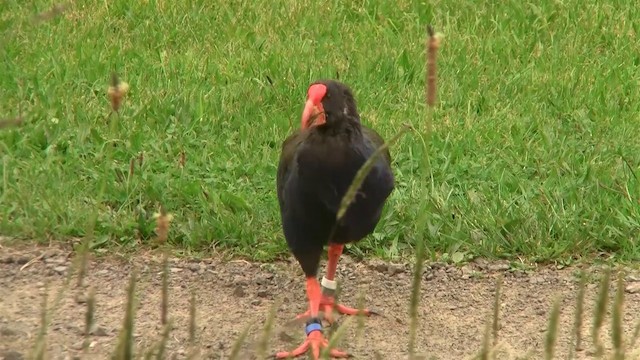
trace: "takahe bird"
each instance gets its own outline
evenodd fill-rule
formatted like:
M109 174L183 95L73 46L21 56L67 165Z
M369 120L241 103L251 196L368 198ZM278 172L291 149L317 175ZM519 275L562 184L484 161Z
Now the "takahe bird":
M308 89L306 102L301 119L301 128L288 137L283 143L277 175L277 191L284 235L291 251L301 266L306 278L306 289L309 302L309 310L297 318L309 318L306 326L307 340L292 352L279 352L274 356L279 359L301 355L310 349L315 359L319 357L320 349L328 345L323 335L319 316L320 306L324 311L324 317L331 323L334 308L340 313L350 315L358 314L359 310L334 303L334 294L336 287L335 278L337 263L345 244L358 241L373 232L379 220L386 200L394 188L394 178L390 165L391 159L388 150L380 156L360 187L357 195L340 222L336 224L336 216L343 197L359 169L384 141L375 131L361 124L354 97L349 87L333 79L313 82ZM322 288L316 277L324 245L328 245L327 275L322 279ZM348 357L347 352L331 350L332 357ZM368 310L364 310L365 316L373 313Z

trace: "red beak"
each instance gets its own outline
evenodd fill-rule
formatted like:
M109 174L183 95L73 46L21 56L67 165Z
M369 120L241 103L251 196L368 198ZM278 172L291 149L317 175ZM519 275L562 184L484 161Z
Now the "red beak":
M301 125L302 129L306 129L312 126L318 126L326 123L326 120L323 107L321 102L325 95L327 90L326 86L322 84L314 84L309 87L307 98L301 119Z
M304 129L310 128L312 126L323 125L326 121L323 108L321 103L314 104L312 100L307 100L302 114L301 123L301 127Z

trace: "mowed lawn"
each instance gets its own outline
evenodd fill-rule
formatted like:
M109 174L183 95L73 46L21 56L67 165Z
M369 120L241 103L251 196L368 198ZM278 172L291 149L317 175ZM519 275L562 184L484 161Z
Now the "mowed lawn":
M430 254L458 260L476 256L565 261L598 255L627 261L640 259L640 27L640 8L633 1L557 0L525 1L239 1L89 1L72 3L60 16L35 24L33 15L51 9L51 1L11 1L0 4L0 118L24 117L23 127L0 129L0 235L43 241L81 238L91 232L92 214L97 214L93 248L132 247L149 244L154 238L155 214L161 204L174 216L169 239L179 249L227 251L265 261L288 253L282 236L275 189L275 176L281 142L298 125L308 83L319 78L338 78L353 87L364 123L390 139L405 122L424 130L427 118L424 96L426 26L430 24L445 36L439 54L439 100L428 139L420 131L406 133L392 149L397 185L375 234L349 250L354 254L392 257L411 253L416 241L424 241ZM112 70L131 86L118 116L107 118L110 108L106 93Z

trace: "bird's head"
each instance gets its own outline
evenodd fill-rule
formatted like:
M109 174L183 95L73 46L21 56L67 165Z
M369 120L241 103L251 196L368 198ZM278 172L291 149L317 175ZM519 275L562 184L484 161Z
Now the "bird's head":
M334 123L348 117L355 119L359 119L356 103L350 88L346 85L340 82L333 80L319 80L310 85L307 92L307 97L301 120L301 128L306 129L315 126Z

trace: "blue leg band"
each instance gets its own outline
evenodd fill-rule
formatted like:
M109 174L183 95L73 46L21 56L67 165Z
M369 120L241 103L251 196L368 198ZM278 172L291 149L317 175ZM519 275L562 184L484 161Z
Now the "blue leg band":
M305 329L307 337L311 332L316 331L322 331L322 325L318 323L312 322L314 323L307 324Z

